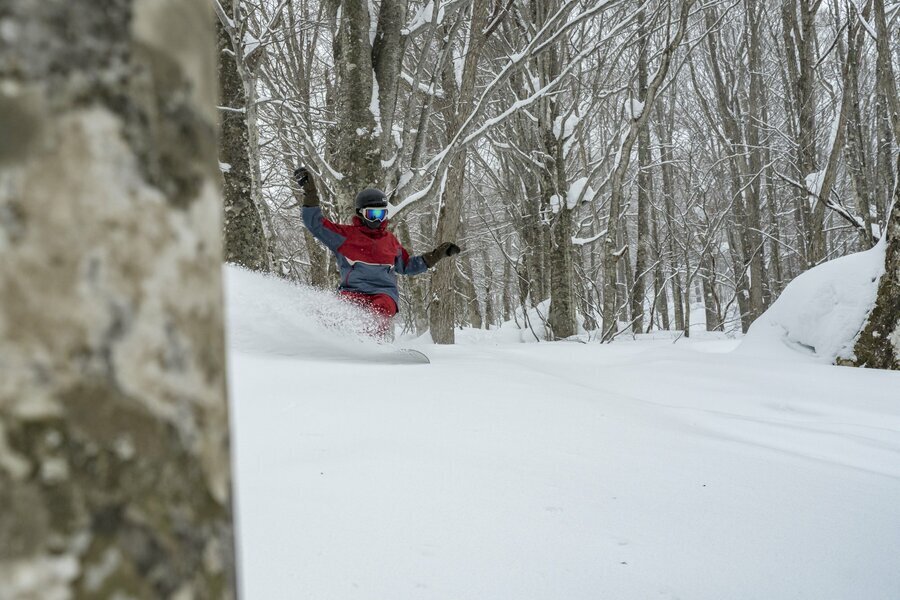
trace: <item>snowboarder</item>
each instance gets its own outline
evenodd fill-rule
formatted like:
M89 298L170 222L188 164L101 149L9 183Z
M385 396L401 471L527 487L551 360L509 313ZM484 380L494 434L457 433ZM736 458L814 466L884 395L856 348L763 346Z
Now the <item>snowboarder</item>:
M355 214L351 225L338 224L325 219L321 210L315 183L305 167L299 167L294 172L295 180L304 192L302 215L304 224L315 237L335 254L340 274L339 292L346 299L368 310L375 318L372 329L373 335L383 338L389 331L391 320L398 311L399 299L396 274L417 275L436 265L441 259L459 254L460 248L454 243L446 241L431 251L419 256L411 256L392 233L386 229L389 215L387 198L381 190L369 187L358 193L355 199Z

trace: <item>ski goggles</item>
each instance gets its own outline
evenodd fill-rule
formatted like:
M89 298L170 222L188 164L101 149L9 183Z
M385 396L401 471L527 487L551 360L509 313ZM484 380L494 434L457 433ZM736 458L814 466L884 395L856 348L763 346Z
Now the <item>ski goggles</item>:
M363 208L362 211L362 216L366 219L370 221L377 221L382 222L388 218L388 208Z

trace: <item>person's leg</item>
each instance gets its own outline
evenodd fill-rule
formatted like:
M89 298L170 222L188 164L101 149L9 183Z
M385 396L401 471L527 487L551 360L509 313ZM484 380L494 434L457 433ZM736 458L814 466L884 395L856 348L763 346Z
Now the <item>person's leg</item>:
M371 327L366 327L366 333L376 338L385 340L390 330L392 317L398 312L397 305L391 297L385 294L367 294L343 291L340 295L350 302L364 309L372 315L373 322Z
M371 297L371 309L377 316L375 336L386 341L391 331L392 318L398 312L397 305L391 297L385 294L376 294Z

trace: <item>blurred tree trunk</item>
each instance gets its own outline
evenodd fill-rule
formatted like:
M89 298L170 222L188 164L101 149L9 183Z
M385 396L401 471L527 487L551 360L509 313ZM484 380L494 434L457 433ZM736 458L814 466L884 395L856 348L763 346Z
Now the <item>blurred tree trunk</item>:
M1 10L8 35L0 36L0 222L0 450L0 593L5 598L229 598L235 595L221 272L222 209L216 153L216 46L212 10L206 0L93 2L84 0L51 3L7 0Z

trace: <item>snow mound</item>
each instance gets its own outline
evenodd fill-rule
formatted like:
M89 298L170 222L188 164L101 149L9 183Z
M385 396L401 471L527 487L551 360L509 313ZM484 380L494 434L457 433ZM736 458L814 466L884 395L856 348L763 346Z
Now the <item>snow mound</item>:
M234 265L225 265L224 272L226 299L226 327L229 350L245 353L302 357L319 360L339 360L362 361L376 359L395 350L390 346L377 343L365 333L372 323L371 317L364 311L340 299L337 294L294 283L272 276L253 272Z
M774 304L752 324L737 352L778 358L803 354L824 362L833 363L837 357L845 358L851 356L854 342L875 302L878 282L884 271L885 245L883 241L870 250L829 261L798 276L787 286Z

